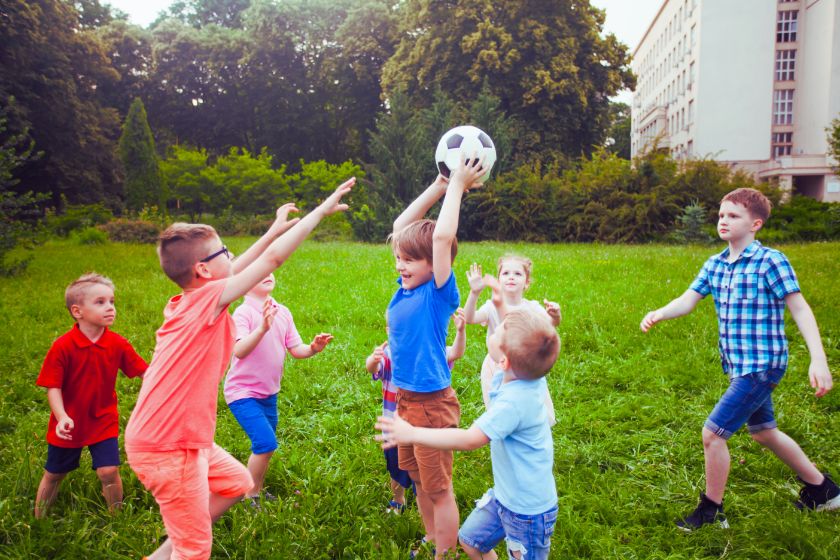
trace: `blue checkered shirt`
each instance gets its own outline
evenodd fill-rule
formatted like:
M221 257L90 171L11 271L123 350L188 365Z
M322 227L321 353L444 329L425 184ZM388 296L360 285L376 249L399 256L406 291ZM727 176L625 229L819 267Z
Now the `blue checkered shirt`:
M728 264L729 248L709 258L689 288L704 296L712 293L718 318L719 334L719 348L723 371L734 378L756 372L787 368L788 346L784 330L785 295L801 291L793 269L785 255L776 250L763 247L758 241L754 241L746 248L735 262Z

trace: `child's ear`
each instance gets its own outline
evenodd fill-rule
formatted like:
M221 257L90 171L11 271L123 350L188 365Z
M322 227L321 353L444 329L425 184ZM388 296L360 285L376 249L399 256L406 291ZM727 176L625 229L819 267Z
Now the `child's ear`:
M81 307L77 304L72 304L70 308L70 313L72 317L76 320L78 320L82 318Z
M194 271L196 275L196 278L203 278L210 279L212 278L212 274L209 270L207 263L201 262L197 262L194 266Z
M762 228L765 222L761 219L754 219L752 224L751 231L752 232L756 232Z
M505 354L501 354L503 355L499 361L499 366L500 366L502 370L508 370L509 368L510 363L508 358Z

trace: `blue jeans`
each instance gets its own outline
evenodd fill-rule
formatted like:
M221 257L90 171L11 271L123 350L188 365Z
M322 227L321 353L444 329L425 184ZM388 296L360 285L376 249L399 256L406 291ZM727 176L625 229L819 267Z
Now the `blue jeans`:
M758 372L730 379L730 386L718 402L705 422L705 427L720 437L727 439L746 423L751 434L777 427L772 400L772 392L781 380L784 374L784 370L769 370L762 372Z
M489 489L481 499L476 501L476 506L465 521L459 531L459 540L485 554L490 551L504 538L506 542L509 556L513 559L513 552L520 552L522 560L544 560L548 558L550 549L550 540L554 530L558 509L556 505L542 514L530 515L518 514L508 509L496 500L492 489Z
M261 399L255 398L243 398L230 403L229 407L234 416L248 436L251 442L251 449L253 454L262 454L274 451L278 446L275 432L278 424L277 393Z

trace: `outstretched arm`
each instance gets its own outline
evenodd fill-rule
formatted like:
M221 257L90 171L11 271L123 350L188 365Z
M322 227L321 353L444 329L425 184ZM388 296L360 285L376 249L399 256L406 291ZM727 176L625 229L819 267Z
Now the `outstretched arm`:
M474 262L470 267L466 274L470 289L467 299L464 306L464 311L466 322L470 324L485 323L488 321L487 313L483 311L477 310L477 301L480 294L483 290L485 286L483 279L481 266Z
M821 339L815 317L809 305L800 292L790 293L785 298L785 302L805 341L810 354L809 376L811 385L815 390L815 397L822 397L830 391L833 385L832 376L828 366L827 359Z
M313 356L323 351L326 346L333 340L333 336L328 333L319 333L309 345L301 344L288 349L290 354L297 359L305 359Z
M431 207L446 193L449 180L439 174L430 186L414 200L399 216L395 221L393 225L393 234L397 233L409 225L423 218Z
M658 322L683 316L688 314L695 308L697 304L702 298L700 294L692 289L688 289L679 297L673 300L663 307L648 313L641 322L640 327L643 332L647 332Z
M346 210L349 206L341 203L341 198L350 191L355 182L355 178L351 178L340 186L322 203L285 233L271 243L266 250L249 265L228 279L219 301L220 310L244 295L254 286L282 264L297 248L320 222L324 218L334 213Z
M288 214L291 212L299 212L294 203L286 203L276 210L276 218L265 234L234 260L233 265L233 273L235 274L242 271L264 252L267 247L277 238L297 223L300 218L296 218L287 221Z
M392 417L379 416L375 428L383 433L374 436L376 440L382 442L382 448L386 449L400 445L407 445L416 444L443 450L454 450L467 451L476 449L489 443L489 439L475 424L468 429L452 428L428 428L414 427L402 419L396 414Z

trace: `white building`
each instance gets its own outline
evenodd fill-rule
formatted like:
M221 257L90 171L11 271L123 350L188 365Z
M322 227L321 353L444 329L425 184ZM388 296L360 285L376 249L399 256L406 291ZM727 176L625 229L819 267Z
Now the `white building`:
M754 173L761 180L775 179L786 190L827 201L840 201L840 178L831 173L837 163L827 156L827 126L840 115L840 0L665 0L633 54L632 69L639 78L631 107L632 121L631 154L643 153L657 142L659 147L668 149L677 157L711 157Z

